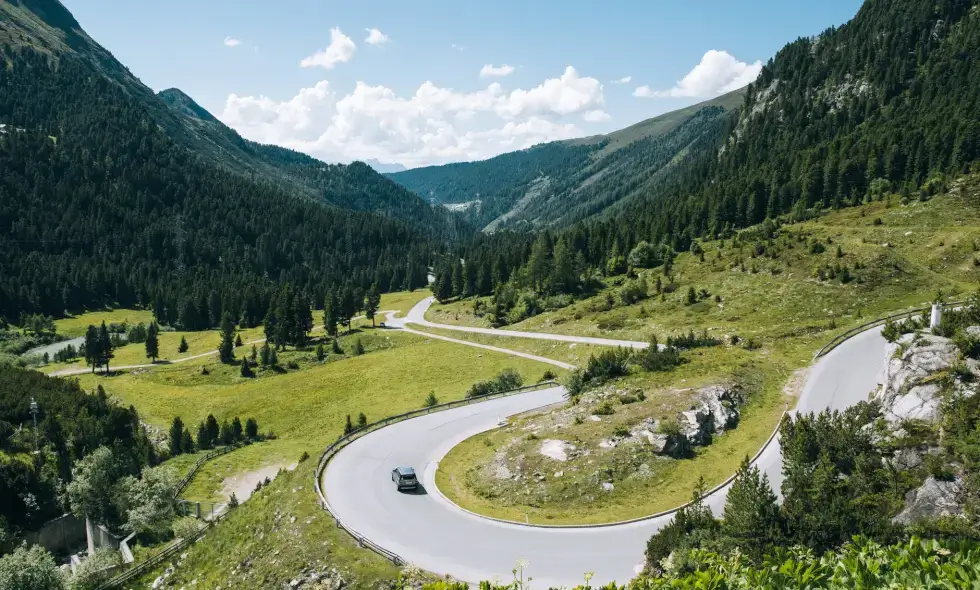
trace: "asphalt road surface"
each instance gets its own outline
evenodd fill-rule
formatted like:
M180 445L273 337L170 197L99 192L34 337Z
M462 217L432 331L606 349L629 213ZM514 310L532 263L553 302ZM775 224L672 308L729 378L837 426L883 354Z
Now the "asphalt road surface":
M323 475L323 487L332 512L348 526L378 545L425 569L469 582L497 579L508 582L518 558L528 561L527 573L536 587L572 586L582 583L585 572L594 572L593 585L615 581L626 583L642 566L646 539L671 520L670 516L606 527L542 528L499 522L473 515L448 502L435 488L434 480L437 463L455 445L477 433L491 429L504 417L561 401L565 392L559 387L476 404L401 422L367 435L340 451L329 463ZM886 343L876 328L848 340L814 364L796 408L801 412L845 408L867 398L877 386L884 364ZM398 466L414 466L426 489L417 493L397 492L390 478L391 470ZM771 444L755 462L767 474L777 492L781 481L781 457L778 444ZM598 343L594 339L488 330L495 334ZM727 489L720 490L706 501L717 514L723 508ZM410 312L407 322L432 326L419 316L428 305L425 301ZM436 327L472 332L485 330L440 325ZM395 320L395 327L402 327L405 320Z

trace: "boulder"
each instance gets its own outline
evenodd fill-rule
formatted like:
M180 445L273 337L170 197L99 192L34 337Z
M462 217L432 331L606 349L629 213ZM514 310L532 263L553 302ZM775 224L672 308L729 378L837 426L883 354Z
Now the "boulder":
M740 415L738 407L743 401L741 389L715 385L703 388L696 393L692 409L681 413L681 430L692 445L699 446L710 444L713 436L737 426Z
M919 488L909 491L905 498L905 508L892 521L896 523L906 525L922 520L930 520L945 516L960 516L964 513L961 498L963 481L960 477L952 481L944 481L930 477Z

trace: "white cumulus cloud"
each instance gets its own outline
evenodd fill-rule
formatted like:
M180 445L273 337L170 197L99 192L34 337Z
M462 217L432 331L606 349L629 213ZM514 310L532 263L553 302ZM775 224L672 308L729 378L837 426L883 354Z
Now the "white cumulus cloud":
M336 94L325 80L287 100L277 101L264 96L229 96L219 118L251 140L276 144L306 152L327 161L376 160L414 166L487 158L503 152L526 148L539 143L580 136L585 133L569 119L574 116L590 122L607 120L601 83L593 78L581 76L570 66L560 77L545 80L533 88L508 90L495 82L475 91L463 92L424 82L413 94L400 95L391 88L359 82L347 95Z
M365 43L378 46L386 43L390 40L389 36L385 34L376 28L367 28L368 36L364 40Z
M230 36L226 36L223 42L224 45L228 47L235 47L241 44L241 41Z
M608 113L600 109L596 109L594 110L586 111L583 115L583 121L595 123L608 121L612 118Z
M632 81L632 76L624 76L624 77L616 79L611 81L612 84L627 84Z
M479 73L480 77L505 77L511 74L515 71L514 67L506 64L499 66L495 66L491 64L486 64L481 69Z
M318 51L311 56L305 58L300 62L301 67L322 67L327 69L331 69L339 63L348 62L353 56L356 50L356 46L352 39L343 33L339 28L336 27L331 29L331 41L327 48Z
M698 98L716 96L742 87L754 81L762 70L761 60L751 64L740 61L726 51L708 50L698 64L673 87L667 90L654 90L647 86L639 86L634 92L634 96L643 97L693 97Z

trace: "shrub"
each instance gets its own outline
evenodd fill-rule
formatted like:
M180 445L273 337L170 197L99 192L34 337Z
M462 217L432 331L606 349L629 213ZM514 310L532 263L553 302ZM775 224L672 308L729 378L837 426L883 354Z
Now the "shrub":
M172 529L176 537L183 539L189 538L196 534L202 527L201 522L197 519L193 517L183 517L174 521L172 525Z
M646 279L643 276L638 279L627 281L625 285L621 287L618 294L620 300L623 305L632 305L648 298L648 287Z
M605 399L594 411L594 415L614 415L614 409L609 401Z
M541 378L541 382L547 381L551 381L555 379L556 379L556 375L551 369L545 371Z
M304 451L301 455L298 462L302 463L309 459L310 456L308 452Z
M423 406L427 408L430 408L438 405L438 400L433 390L431 390L425 400Z
M70 590L94 590L100 587L119 571L111 569L122 565L122 558L120 552L107 547L98 549L76 568L74 575L70 578L68 586Z
M623 425L616 427L613 432L615 436L623 438L629 437L631 433L629 428Z
M287 364L287 368L291 370L296 370L300 369L300 367L296 361L290 360Z
M476 383L467 392L466 397L476 397L518 389L523 383L523 379L519 373L513 369L509 368L504 370L493 379Z
M669 436L678 435L681 433L681 428L679 423L674 417L661 422L658 427L658 433Z
M640 357L640 364L646 371L655 372L660 372L669 371L678 366L683 362L678 349L672 346L660 347L656 337L653 337L648 348L644 350Z
M359 337L354 343L352 350L352 355L356 356L364 355L365 351L362 341Z
M239 507L239 501L237 497L233 491L229 498L227 505L229 509L233 509Z
M722 340L709 336L706 329L701 334L697 334L692 330L686 334L676 337L667 337L666 347L670 348L675 348L683 350L688 350L701 347L712 347L722 345Z

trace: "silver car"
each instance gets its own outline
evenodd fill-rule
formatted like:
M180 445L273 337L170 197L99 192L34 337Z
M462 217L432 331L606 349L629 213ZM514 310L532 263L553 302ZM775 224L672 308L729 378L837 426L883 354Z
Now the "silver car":
M391 477L398 490L407 489L415 490L418 486L418 481L414 469L410 467L397 467L392 472Z

